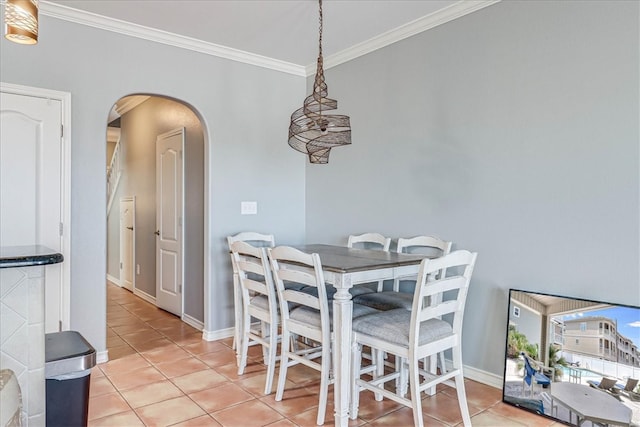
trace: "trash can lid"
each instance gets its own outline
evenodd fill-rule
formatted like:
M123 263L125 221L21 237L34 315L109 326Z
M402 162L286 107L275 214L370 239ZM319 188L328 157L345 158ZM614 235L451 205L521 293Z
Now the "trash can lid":
M45 362L51 362L70 358L79 357L95 353L95 349L89 344L79 332L75 331L64 331L60 332L45 334Z
M65 331L45 334L45 378L49 379L56 376L64 375L89 369L95 366L96 362L96 354L95 350L84 338L81 334L75 331Z

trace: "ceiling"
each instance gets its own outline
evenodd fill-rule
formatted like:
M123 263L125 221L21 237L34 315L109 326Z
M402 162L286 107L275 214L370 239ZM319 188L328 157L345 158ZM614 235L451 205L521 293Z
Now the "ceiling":
M125 1L105 0L48 0L41 3L81 10L87 18L94 14L174 34L305 67L314 66L318 53L318 2L314 0L132 0ZM464 8L473 10L473 5L491 3L486 0L479 1L433 0L323 0L324 27L323 32L323 56L327 57L346 50L423 18Z

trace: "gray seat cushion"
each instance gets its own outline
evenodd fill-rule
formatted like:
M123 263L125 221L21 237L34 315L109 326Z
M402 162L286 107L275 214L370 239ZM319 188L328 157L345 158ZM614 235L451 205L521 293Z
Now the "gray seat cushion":
M404 309L394 309L396 310L385 311L360 317L353 320L353 330L354 332L363 334L405 347L409 346L409 333L411 316L411 312ZM421 324L419 339L419 344L422 345L452 335L453 331L451 325L445 321L437 319L429 319Z
M320 313L319 311L306 306L301 306L290 311L290 318L299 322L313 325L319 328L320 326ZM372 314L379 313L379 311L370 307L364 306L357 304L353 304L353 319ZM330 320L330 325L333 325L333 304L329 304Z
M408 310L412 309L414 294L390 291L382 291L384 292L367 293L362 295L354 296L354 302L374 308L378 310L386 311L401 308Z

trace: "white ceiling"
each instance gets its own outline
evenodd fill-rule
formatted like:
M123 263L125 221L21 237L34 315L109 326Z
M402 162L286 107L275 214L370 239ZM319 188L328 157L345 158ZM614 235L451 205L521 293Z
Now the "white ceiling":
M129 0L50 0L41 2L59 5L175 34L306 67L313 66L318 54L318 2L314 0ZM339 53L422 18L458 7L468 8L472 3L487 3L486 1L426 0L323 0L324 25L323 36L323 53L325 57ZM42 29L42 37L46 37L46 30Z

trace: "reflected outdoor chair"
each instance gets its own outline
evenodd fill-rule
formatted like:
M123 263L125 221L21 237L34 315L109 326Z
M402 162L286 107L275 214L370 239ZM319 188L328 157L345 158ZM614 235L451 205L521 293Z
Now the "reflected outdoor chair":
M600 381L588 380L587 382L591 387L612 393L615 393L614 388L616 387L617 379L607 377L603 377Z
M421 263L411 311L403 309L395 309L361 317L353 320L353 334L354 350L352 355L352 383L350 417L355 420L358 415L359 395L362 390L368 390L412 408L415 426L423 426L421 394L425 390L434 395L436 385L442 383L455 388L464 425L471 425L464 384L461 343L464 310L470 281L477 255L465 250L460 250L436 259L424 259ZM408 364L410 393L410 400L385 387L385 382L394 381L407 371L400 369L386 375L371 379L362 377L362 362L361 351L363 346L394 355ZM438 373L434 362L436 355L450 349L453 356L453 368L445 373ZM448 277L433 278L434 273L444 269L456 272ZM420 361L427 358L432 362L424 369L420 369ZM372 362L378 363L379 358L373 358Z
M531 360L529 356L523 352L521 354L524 360L524 375L523 380L522 395L524 396L526 387L529 387L530 396L533 396L533 392L534 383L540 385L541 387L550 386L551 380L547 376L541 373L538 369L534 368L535 362Z
M242 317L239 350L238 375L242 375L247 364L248 346L260 344L263 348L267 370L264 393L270 395L274 376L278 338L278 313L276 292L265 248L257 248L245 242L238 241L231 244L231 252L237 272L242 304ZM260 321L260 331L251 330L251 321L252 317Z

